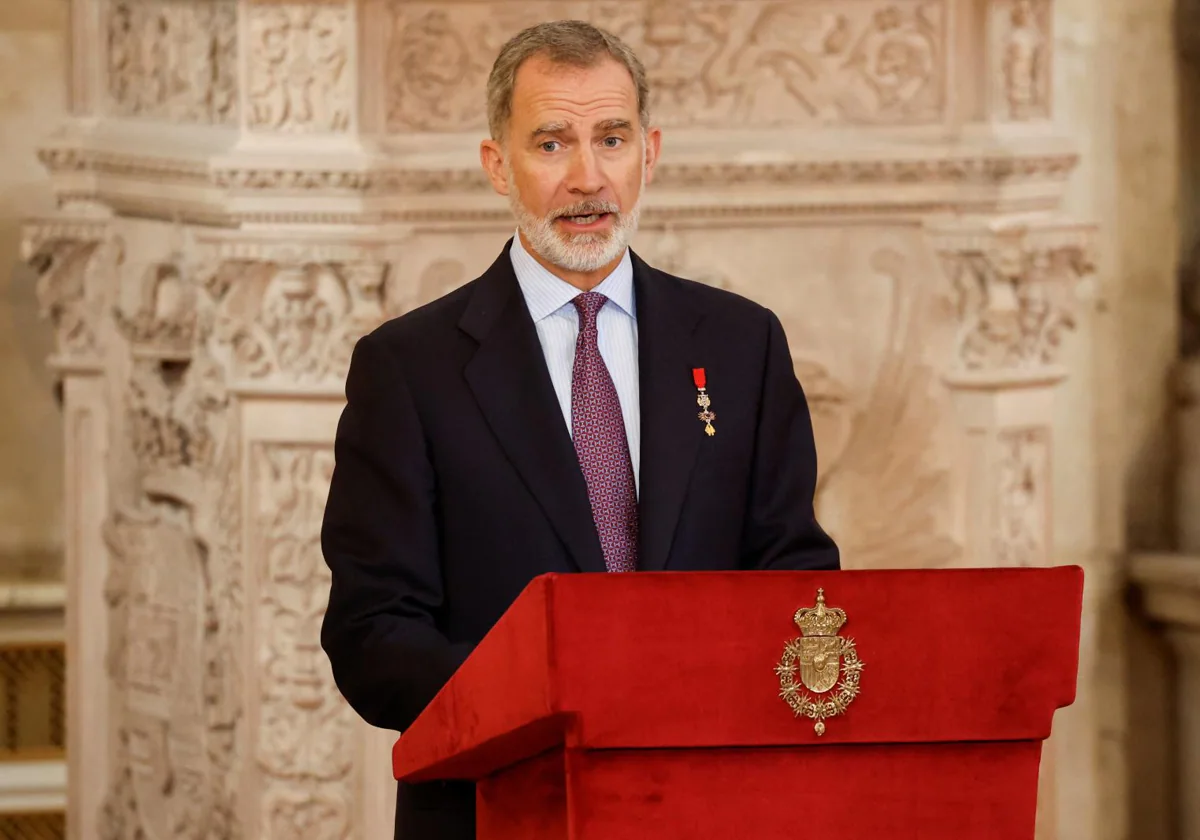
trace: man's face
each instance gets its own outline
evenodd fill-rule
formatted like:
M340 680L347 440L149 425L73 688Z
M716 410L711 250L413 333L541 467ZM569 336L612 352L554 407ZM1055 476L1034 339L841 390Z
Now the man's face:
M622 255L637 229L640 200L658 154L660 137L658 129L647 130L639 121L636 89L628 71L615 60L606 59L589 68L562 66L538 56L524 63L517 74L508 129L502 145L487 139L481 149L481 158L497 192L508 197L519 228L536 256L566 272L584 275L606 272Z

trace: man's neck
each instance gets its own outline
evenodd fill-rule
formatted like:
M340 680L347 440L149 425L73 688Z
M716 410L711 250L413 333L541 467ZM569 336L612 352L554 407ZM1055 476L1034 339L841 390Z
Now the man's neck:
M531 246L523 231L517 231L523 248L538 263L555 276L583 292L588 292L592 290L602 282L613 272L623 259L625 254L624 250L614 259L601 268L588 272L580 272L570 271L548 261Z

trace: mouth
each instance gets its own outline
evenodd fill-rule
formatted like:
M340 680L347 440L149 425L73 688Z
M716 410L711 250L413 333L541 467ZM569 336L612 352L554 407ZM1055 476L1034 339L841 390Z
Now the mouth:
M610 224L613 214L605 212L580 215L567 215L561 216L557 219L562 225L574 231L592 231L604 228Z

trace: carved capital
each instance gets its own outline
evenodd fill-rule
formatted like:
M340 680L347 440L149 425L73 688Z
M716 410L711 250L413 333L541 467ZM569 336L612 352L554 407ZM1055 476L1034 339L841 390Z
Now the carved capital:
M936 246L954 293L959 321L954 367L961 371L1006 374L1035 374L1058 363L1064 334L1075 326L1076 283L1094 270L1090 234L1079 227L1038 229L1015 226L979 233L950 233L935 235Z
M246 7L249 41L246 52L248 88L246 92L248 125L252 130L296 134L348 132L352 127L354 95L353 48L354 30L351 6L345 2L322 1L313 3L250 2Z
M403 309L395 284L390 282L390 264L376 254L347 247L331 251L283 245L222 248L201 281L215 308L211 339L214 355L225 360L232 379L244 387L251 383L277 388L338 385L346 374L354 344L364 334Z
M1025 121L1050 118L1051 114L1052 0L991 0L989 38L991 52L992 110L994 118L1010 121Z
M113 276L123 259L123 242L109 235L107 222L62 220L30 223L25 227L22 248L23 258L38 273L36 291L42 317L50 320L56 330L56 363L93 365L99 362L101 351L101 323L104 313L104 302L116 283Z
M119 308L114 311L114 317L118 330L131 345L136 356L166 359L189 359L198 338L199 306L195 285L185 275L183 267L176 263L166 262L154 264L148 268L141 279L136 309L130 314Z

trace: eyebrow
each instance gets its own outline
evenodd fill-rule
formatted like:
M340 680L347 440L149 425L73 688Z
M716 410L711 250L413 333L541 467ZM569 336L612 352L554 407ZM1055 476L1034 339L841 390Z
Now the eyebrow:
M553 134L563 132L568 128L568 124L564 121L559 121L541 124L530 133L534 137L546 134Z
M560 133L565 131L570 127L569 123L562 121L556 121L543 124L534 129L530 136L536 137L543 135ZM629 120L621 118L614 118L602 122L597 125L598 130L604 132L619 130L629 130L633 127Z
M628 130L632 128L630 120L619 118L602 121L597 127L602 131Z

